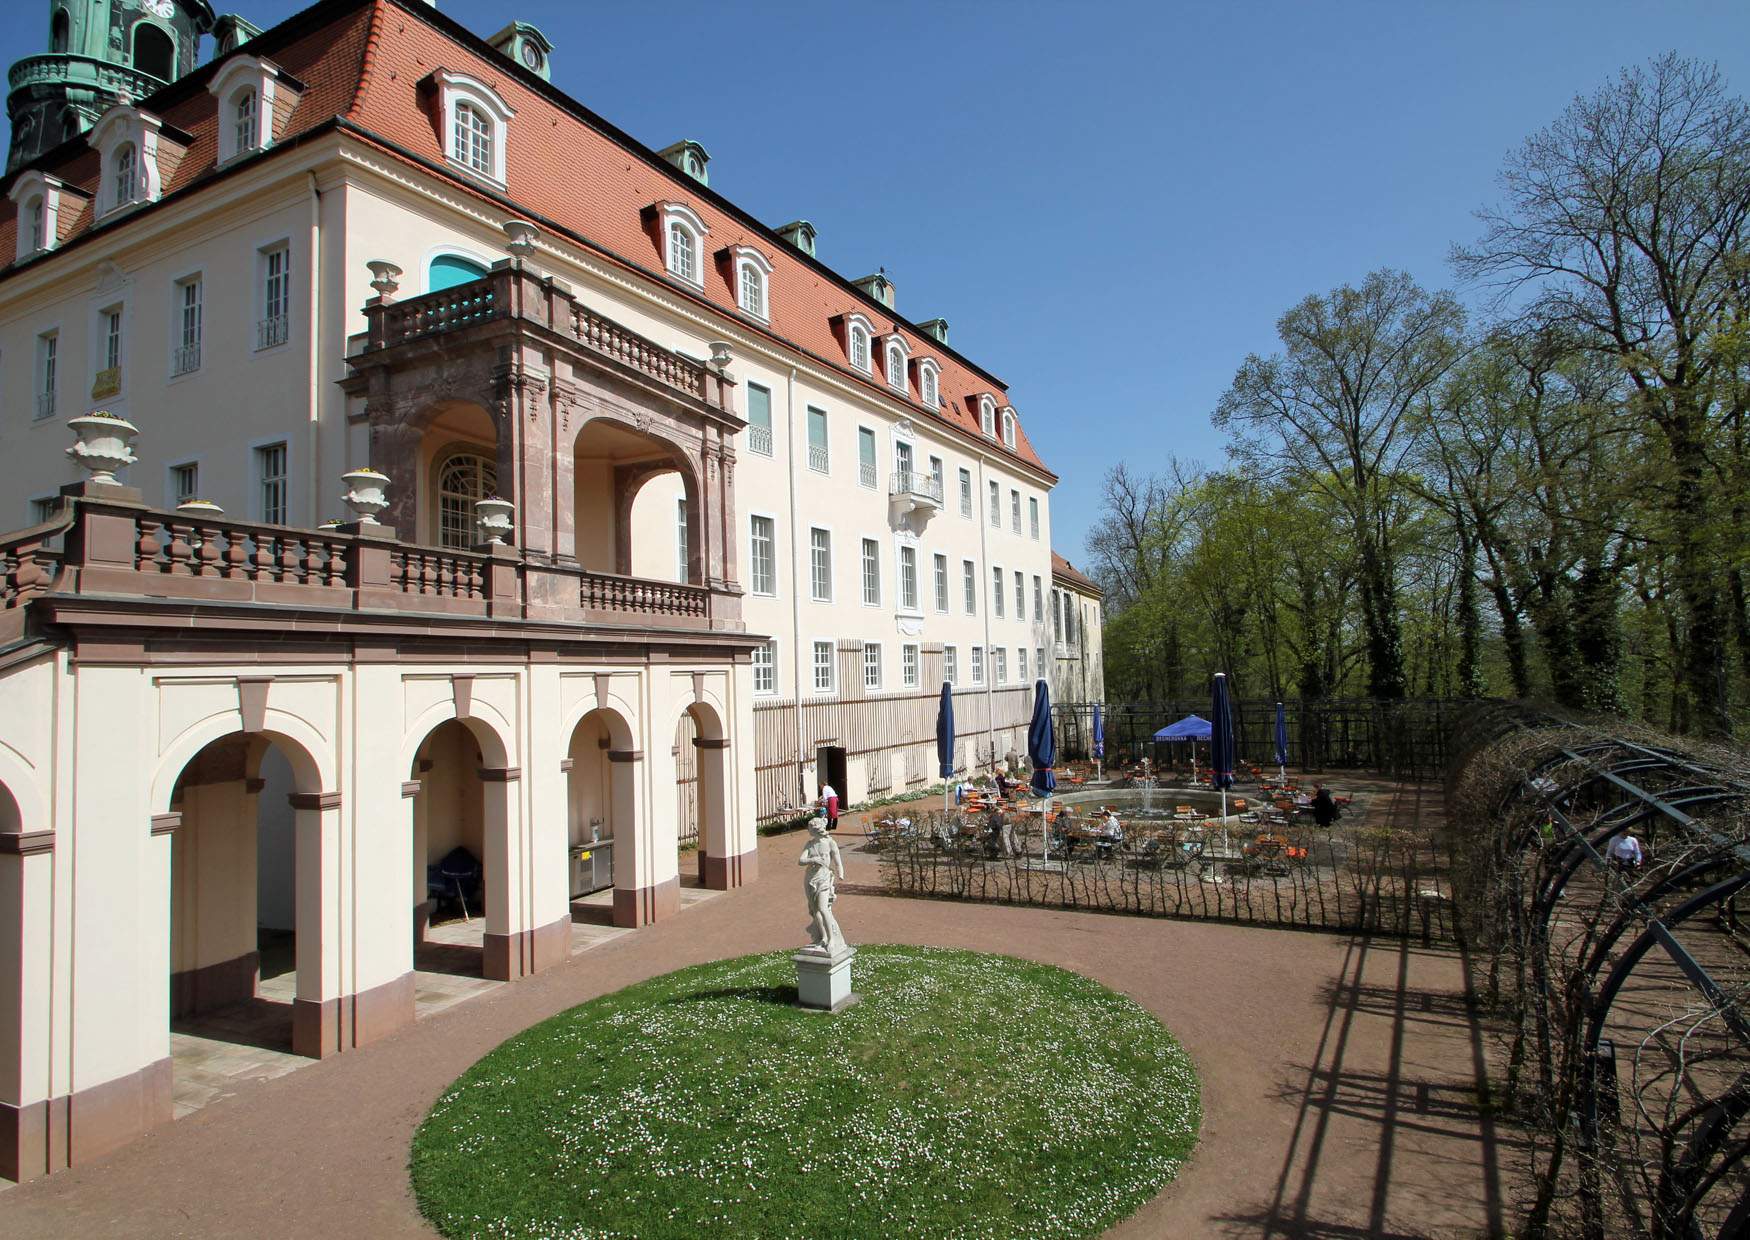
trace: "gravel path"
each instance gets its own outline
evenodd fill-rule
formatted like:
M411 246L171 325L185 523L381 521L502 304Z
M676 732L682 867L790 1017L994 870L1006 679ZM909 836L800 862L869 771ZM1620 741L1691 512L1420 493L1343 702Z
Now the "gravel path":
M1205 1117L1200 1148L1178 1181L1111 1234L1117 1237L1472 1237L1500 1233L1512 1190L1495 1166L1506 1140L1475 1107L1484 1040L1465 1003L1457 953L1395 941L1204 923L899 899L851 892L838 908L852 942L908 942L1004 952L1070 967L1132 996L1160 1016L1193 1057L1202 1076ZM105 1160L0 1193L0 1236L407 1237L431 1235L414 1208L405 1167L412 1131L442 1089L480 1055L527 1025L582 1001L683 965L802 943L805 919L795 861L803 837L794 833L762 841L760 881L574 958L567 964L414 1024L377 1045L257 1084L151 1134ZM874 859L858 850L853 816L840 834L853 885L874 884ZM1432 788L1400 792L1392 813L1414 815Z

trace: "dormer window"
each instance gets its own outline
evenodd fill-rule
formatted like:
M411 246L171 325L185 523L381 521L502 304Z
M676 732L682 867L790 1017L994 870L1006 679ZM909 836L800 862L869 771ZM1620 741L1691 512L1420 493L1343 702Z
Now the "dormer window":
M653 205L659 222L664 265L669 275L696 287L703 288L703 266L704 242L709 230L702 218L693 209L682 203L665 201Z
M1004 410L1002 414L1002 441L1009 449L1014 450L1016 446L1016 420L1012 410Z
M919 361L917 365L920 402L931 409L939 407L939 365L932 359L927 358Z
M872 373L872 352L873 326L860 312L847 315L845 322L845 348L851 365L864 373Z
M163 124L158 118L131 105L121 104L110 108L87 135L87 141L99 154L104 174L100 184L97 213L99 217L134 204L155 202L162 193L162 184L159 163L161 145L167 140L173 143L171 150L179 151L190 138L173 129L174 139L161 132Z
M995 426L995 408L994 401L988 397L982 397L979 402L980 431L985 437L994 439L996 435Z
M296 101L303 84L285 74L272 62L253 56L235 56L224 61L210 83L209 90L219 101L219 163L224 164L238 157L268 148L273 143L276 102ZM282 105L278 110L283 114L286 110Z
M65 187L59 180L35 170L28 170L20 174L9 194L17 205L18 215L15 259L20 261L55 247L58 239L58 219Z
M450 166L500 189L505 188L508 123L515 114L495 91L476 79L440 68L434 71L427 80L437 92L439 115L446 159Z
M885 375L888 385L902 393L908 393L907 364L909 356L909 347L903 338L896 333L888 337L884 345Z
M769 321L769 290L772 265L760 251L750 246L735 246L726 251L732 273L737 305L745 313L763 322Z

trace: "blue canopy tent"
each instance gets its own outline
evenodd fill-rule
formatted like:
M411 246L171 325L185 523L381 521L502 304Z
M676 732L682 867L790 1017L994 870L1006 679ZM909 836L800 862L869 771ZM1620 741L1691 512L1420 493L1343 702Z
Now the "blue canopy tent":
M955 733L952 687L949 682L944 681L941 692L936 727L937 753L940 777L945 781L945 811L951 808L953 795L951 780L954 774L954 755Z
M1210 739L1212 735L1212 724L1207 720L1197 715L1190 715L1157 731L1154 736L1156 743L1188 741L1192 743L1192 778L1195 783L1197 768L1196 741Z

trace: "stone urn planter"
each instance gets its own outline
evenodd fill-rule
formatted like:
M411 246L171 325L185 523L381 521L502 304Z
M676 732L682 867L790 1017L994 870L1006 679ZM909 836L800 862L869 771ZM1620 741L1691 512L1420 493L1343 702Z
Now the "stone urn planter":
M217 518L223 516L224 510L214 502L202 499L191 499L178 504L176 512L193 517L204 518Z
M348 489L342 497L360 525L378 524L375 516L388 507L387 490L390 480L387 475L367 467L351 470L341 476Z
M403 273L401 267L386 260L371 260L366 264L372 275L370 286L380 297L388 298L398 291L400 277Z
M115 476L116 471L137 461L130 445L138 434L137 428L125 419L103 410L68 419L68 425L78 437L78 441L66 451L76 464L88 472L90 482L114 486L121 485Z
M513 528L514 503L497 496L491 496L475 501L474 506L478 523L492 545L504 545Z

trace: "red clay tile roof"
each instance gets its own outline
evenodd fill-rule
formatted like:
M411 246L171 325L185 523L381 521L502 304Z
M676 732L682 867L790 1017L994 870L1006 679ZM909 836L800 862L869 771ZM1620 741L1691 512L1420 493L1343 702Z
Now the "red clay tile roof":
M914 360L932 356L940 365L941 410L927 411L912 398L913 417L934 417L1049 475L1017 419L1017 450L981 437L973 395L990 391L1003 404L1005 385L862 294L608 123L520 68L420 0L327 0L253 39L243 50L271 60L306 86L279 146L339 119L360 136L375 135L389 155L414 158L466 191L502 203L501 196L446 168L438 125L420 92L420 83L439 67L476 78L494 89L515 113L506 147L506 179L510 203L671 288L745 322L751 331L766 330L739 313L724 265L705 261L702 293L667 278L656 239L641 219L644 207L661 200L684 202L706 222L705 258L738 243L757 247L775 266L768 288L771 335L820 358L877 394L893 397L884 381L851 368L831 324L834 317L858 310L873 322L878 338L896 329L907 340ZM210 63L138 104L194 135L193 144L164 191L165 198L215 175L216 102L205 88L214 67ZM76 186L96 186L96 153L70 142L38 164ZM14 252L15 208L0 201L0 256Z
M1062 555L1053 550L1052 555L1052 572L1054 578L1063 580L1087 592L1103 596L1103 588L1076 568Z

